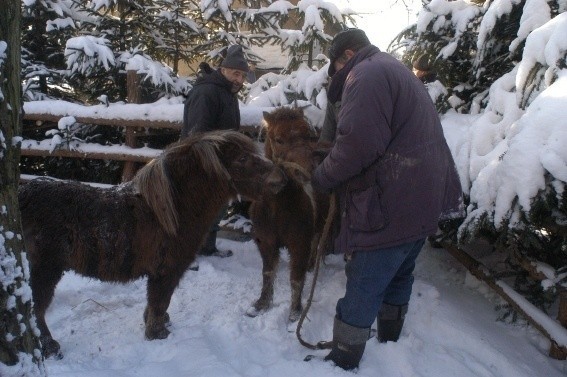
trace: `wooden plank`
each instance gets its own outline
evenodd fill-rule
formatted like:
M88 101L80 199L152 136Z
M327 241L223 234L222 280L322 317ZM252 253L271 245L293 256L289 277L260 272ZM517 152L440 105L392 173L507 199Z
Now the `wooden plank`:
M66 150L62 149L53 151L54 152L49 153L44 150L24 149L26 150L21 150L21 155L24 156L51 157L63 157L87 159L109 160L124 161L141 162L146 163L153 159L152 157L122 153L87 152L76 150Z
M495 279L493 274L490 270L464 251L448 243L443 243L443 247L456 259L462 264L476 277L485 283L497 293L531 324L535 328L551 341L551 345L549 355L550 357L563 360L567 358L567 349L566 342L557 341L559 337L567 339L567 329L564 333L558 334L552 334L548 327L538 321L523 308L507 291L504 283ZM533 313L537 313L539 318L545 318L553 321L549 316L533 306L529 309Z
M161 149L141 148L131 148L121 145L114 145L106 146L97 144L74 142L69 146L52 150L50 140L37 141L33 140L23 140L21 146L21 156L52 157L64 157L88 159L127 161L141 162L146 163L162 153Z
M74 116L78 123L129 128L143 128L164 129L181 130L182 126L182 122L177 122L142 119L110 119L91 117ZM25 120L30 120L38 122L52 122L56 124L63 116L50 114L26 113L23 118ZM257 138L262 128L261 126L247 125L241 125L239 131L251 137ZM41 128L41 123L37 126Z
M162 121L143 119L110 119L91 117L74 116L78 123L120 127L146 127L160 129L170 129L181 130L182 124L181 122ZM50 114L26 113L23 118L25 120L42 121L53 122L57 123L63 116Z

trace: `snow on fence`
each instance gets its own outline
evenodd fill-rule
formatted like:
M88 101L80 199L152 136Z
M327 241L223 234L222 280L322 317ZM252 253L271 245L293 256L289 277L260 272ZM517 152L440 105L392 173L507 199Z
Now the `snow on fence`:
M54 141L50 138L41 141L31 140L22 140L21 153L24 156L87 158L126 161L122 177L123 181L130 180L135 172L133 168L135 162L146 163L161 153L162 149L154 149L146 147L136 148L136 134L138 130L157 129L180 130L182 126L183 104L164 101L151 104L115 104L87 106L58 100L28 102L24 103L24 120L34 121L38 126L48 122L59 124L67 122L117 127L125 127L126 141L125 145L103 145L78 141L71 141L62 148L56 148ZM256 136L260 133L263 111L274 110L269 108L247 106L241 117L242 123L240 131L250 136Z

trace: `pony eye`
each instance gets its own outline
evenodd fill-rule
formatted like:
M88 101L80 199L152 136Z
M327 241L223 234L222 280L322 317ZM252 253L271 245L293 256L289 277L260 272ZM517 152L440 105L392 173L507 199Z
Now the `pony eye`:
M277 144L283 144L283 140L279 138L276 138L275 141Z
M240 163L244 163L246 162L248 158L247 155L244 155L238 159L239 164Z

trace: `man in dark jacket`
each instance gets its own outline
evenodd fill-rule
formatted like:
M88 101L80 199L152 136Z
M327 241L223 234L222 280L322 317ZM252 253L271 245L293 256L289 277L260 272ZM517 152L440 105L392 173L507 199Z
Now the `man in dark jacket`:
M193 88L189 93L184 108L183 127L181 133L181 139L186 137L192 132L204 132L216 130L237 130L240 126L240 114L237 93L242 89L249 68L241 46L233 45L228 48L224 59L217 70L212 69L206 62L199 65L201 70ZM216 239L219 228L218 223L225 214L226 209L223 209L214 225L210 230L205 243L199 253L203 255L212 255L226 257L233 255L231 250L219 251L216 246Z
M449 217L460 215L463 208L460 181L449 149L446 142L438 115L425 87L410 70L394 58L371 44L363 31L358 29L349 29L336 35L331 45L329 75L333 77L327 94L332 104L341 101L335 144L313 174L313 185L320 190L334 190L339 198L341 219L339 234L335 241L335 249L345 253L347 282L345 296L337 301L333 333L333 349L325 358L346 370L358 367L373 322L378 316L378 338L380 342L396 341L400 335L412 289L415 261L427 236L435 233L441 215Z
M241 46L233 45L228 48L225 59L220 63L220 68L215 70L206 63L201 63L199 75L185 102L182 133L181 138L185 137L191 132L203 132L222 129L230 129L237 130L240 126L240 115L237 94L242 88L248 71L248 65Z

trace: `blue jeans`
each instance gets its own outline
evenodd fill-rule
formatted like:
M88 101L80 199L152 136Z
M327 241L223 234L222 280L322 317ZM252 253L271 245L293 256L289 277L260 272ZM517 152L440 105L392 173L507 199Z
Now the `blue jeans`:
M425 238L420 240L388 248L366 251L355 251L345 267L347 279L345 296L338 300L336 308L337 318L343 322L352 326L363 328L369 328L375 319L383 302L392 305L406 305L409 301L414 279L412 274L415 267L415 261L424 244Z

